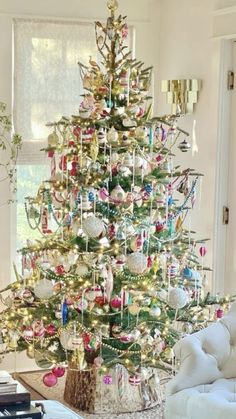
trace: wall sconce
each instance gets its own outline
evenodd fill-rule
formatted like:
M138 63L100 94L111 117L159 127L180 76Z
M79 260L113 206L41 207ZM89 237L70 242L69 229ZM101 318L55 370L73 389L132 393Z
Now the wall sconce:
M161 85L161 91L166 93L167 99L167 103L172 105L172 114L181 114L192 113L194 108L194 104L196 104L198 100L198 93L201 88L201 80L195 79L183 79L179 80L162 80Z

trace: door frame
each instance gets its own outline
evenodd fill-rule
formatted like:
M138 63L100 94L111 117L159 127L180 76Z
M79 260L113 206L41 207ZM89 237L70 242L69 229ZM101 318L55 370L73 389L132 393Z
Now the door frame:
M229 159L231 122L230 113L231 115L231 101L232 91L228 90L227 85L228 71L233 70L233 41L235 38L235 33L231 36L213 38L213 77L215 112L216 119L217 123L215 128L216 142L217 140L216 159L215 188L215 203L213 247L213 293L223 295L225 294L226 284L226 278L225 274L226 260L227 230L228 226L223 224L223 206L228 206Z

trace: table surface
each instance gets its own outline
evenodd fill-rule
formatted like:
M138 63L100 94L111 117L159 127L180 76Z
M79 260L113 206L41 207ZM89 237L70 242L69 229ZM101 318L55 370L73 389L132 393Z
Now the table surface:
M32 403L33 407L37 402L39 403L43 403L46 412L43 416L43 419L83 419L83 417L77 414L73 411L61 403L57 401L51 400L40 400L38 401L33 401Z

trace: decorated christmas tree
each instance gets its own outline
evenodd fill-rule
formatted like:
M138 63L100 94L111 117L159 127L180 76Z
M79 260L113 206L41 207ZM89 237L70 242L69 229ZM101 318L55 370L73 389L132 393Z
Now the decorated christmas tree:
M117 4L116 0L108 0L110 15L105 24L95 22L97 48L101 56L98 63L90 59L89 66L79 63L84 90L78 114L49 124L52 128L46 151L50 160L51 176L40 185L37 196L26 198L26 213L30 228L40 230L43 239L32 242L30 238L22 250L22 272L16 272L17 280L2 291L2 300L7 307L0 316L2 351L27 350L28 357L35 358L38 365L44 367L53 366L53 370L44 375L44 384L53 386L69 366L65 399L83 410L94 411L98 382L107 388L116 385L118 403L121 407L125 386L141 387L138 391L141 402L120 409L133 410L148 407L158 402L157 388L159 369L171 369L173 344L182 336L206 325L213 315L208 306L217 302L220 306L227 301L204 295L204 258L206 251L205 241L196 239L184 222L195 202L199 175L190 169L181 169L175 162L174 150L176 146L184 153L189 150L188 134L178 126L179 116L153 117L150 91L152 70L133 57L124 45L129 30L124 17L115 15ZM217 317L222 316L222 310L218 308Z

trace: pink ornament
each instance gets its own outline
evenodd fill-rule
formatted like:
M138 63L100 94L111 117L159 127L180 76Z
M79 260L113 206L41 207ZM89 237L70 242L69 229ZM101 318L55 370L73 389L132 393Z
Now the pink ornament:
M130 384L134 386L136 386L140 385L141 381L141 380L140 376L134 375L135 376L130 376L128 381L129 381Z
M65 368L58 366L57 366L52 369L52 373L58 378L63 376L65 373Z
M224 311L220 308L218 308L215 313L216 313L216 318L218 318L219 319L223 317L224 313Z
M29 340L27 341L33 340L34 334L33 328L31 327L26 327L23 332L23 336L25 340Z
M53 373L46 373L43 377L43 383L48 387L52 387L57 384L58 379L57 378Z
M110 304L113 309L120 309L121 307L121 298L119 297L115 297L111 300Z
M108 190L104 187L100 189L98 193L99 197L102 201L106 201L108 199L109 195Z
M94 359L94 363L96 367L101 367L102 363L104 362L103 358L99 357L97 357Z
M113 380L112 381L112 376L110 375L105 375L103 378L103 380L104 384L111 385Z
M59 165L60 170L65 171L67 170L67 158L66 156L62 156L60 160Z
M33 323L34 336L39 338L43 338L45 333L45 329L42 321L38 320Z
M204 257L206 255L207 251L206 247L205 246L201 246L203 247L200 247L199 252L202 257Z

